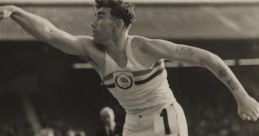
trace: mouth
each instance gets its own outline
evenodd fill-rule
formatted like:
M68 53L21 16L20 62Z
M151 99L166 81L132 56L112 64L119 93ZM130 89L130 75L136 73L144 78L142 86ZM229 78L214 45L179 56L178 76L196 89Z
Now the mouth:
M94 35L98 32L95 30L92 31L93 35Z
M93 37L97 37L97 33L95 32L93 32Z

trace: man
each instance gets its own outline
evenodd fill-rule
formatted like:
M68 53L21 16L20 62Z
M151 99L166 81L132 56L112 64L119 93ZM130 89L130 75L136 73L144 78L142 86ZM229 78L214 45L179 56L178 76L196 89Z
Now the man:
M40 130L36 135L37 136L54 136L54 130L50 128L44 128Z
M104 126L99 130L98 131L95 136L122 136L122 127L115 122L115 115L113 110L109 107L105 107L101 109L100 113L100 117L102 122Z
M216 55L202 49L173 43L168 41L157 39L150 39L145 37L127 35L131 25L135 20L135 15L131 5L120 0L96 0L96 20L92 23L93 33L93 37L87 36L74 36L59 29L54 26L47 20L34 14L29 13L15 6L5 6L0 8L1 20L10 17L24 29L38 39L46 42L56 48L66 53L83 57L87 59L98 73L103 81L103 86L107 88L125 109L127 113L123 130L123 136L162 136L166 135L177 136L187 136L187 126L184 114L182 109L175 99L166 79L167 75L163 60L165 59L183 62L191 64L198 65L208 68L220 80L228 87L237 102L238 109L238 113L243 120L251 120L256 121L259 116L259 106L258 102L247 94L245 90L236 77L226 64Z

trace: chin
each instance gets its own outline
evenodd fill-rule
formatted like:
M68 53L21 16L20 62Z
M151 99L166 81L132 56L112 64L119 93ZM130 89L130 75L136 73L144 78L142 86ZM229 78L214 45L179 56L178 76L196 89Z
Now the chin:
M94 37L94 42L98 44L104 44L105 42L104 43L105 40L100 38Z
M94 42L97 44L101 44L103 43L99 40L98 39L94 39Z
M104 45L103 42L100 41L102 40L94 39L94 42L96 46L100 49L104 49Z
M96 37L93 37L93 39L95 43L99 43L100 41L101 40Z

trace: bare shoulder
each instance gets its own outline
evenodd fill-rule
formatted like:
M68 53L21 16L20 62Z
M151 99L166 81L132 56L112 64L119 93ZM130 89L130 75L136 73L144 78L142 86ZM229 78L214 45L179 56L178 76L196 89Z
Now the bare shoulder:
M146 37L134 35L133 37L134 37L133 41L132 42L132 48L135 49L141 49L145 47L145 45L152 41L152 39Z
M77 37L77 39L81 45L91 45L95 42L93 42L93 37L92 37L85 35L80 35L75 37Z
M79 35L81 36L77 36L78 43L79 43L82 48L85 52L86 53L88 54L94 50L98 50L98 49L94 42L93 37L92 37L85 35Z
M139 49L143 51L147 51L147 50L155 48L159 48L163 46L171 46L178 45L174 43L166 40L160 39L153 39L141 36L134 36L133 47L135 49Z
M138 45L142 45L146 43L151 41L152 39L142 36L134 35L132 36L134 39L133 38L134 44Z
M83 54L82 53L81 57L86 58L94 63L99 66L103 64L104 59L104 55L103 51L99 48L98 47L95 43L93 39L93 37L87 36L81 35L83 36L77 36L77 38L81 47Z
M155 62L157 62L158 59L157 58L154 54L150 53L151 52L150 45L151 45L153 41L154 40L146 37L140 36L134 36L134 38L131 45L135 55L138 59L139 63L148 68L152 66Z

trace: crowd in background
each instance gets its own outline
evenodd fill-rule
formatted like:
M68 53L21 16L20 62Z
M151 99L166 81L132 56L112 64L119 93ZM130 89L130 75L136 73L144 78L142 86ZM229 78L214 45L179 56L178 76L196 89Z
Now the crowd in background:
M189 135L192 136L257 136L259 133L259 123L249 123L241 120L236 113L235 108L229 108L232 106L226 102L224 106L209 104L208 103L200 104L189 102L190 104L189 106L186 104L183 106L185 110L188 124L189 126ZM95 118L83 120L79 120L79 116L76 121L81 122L85 122L81 125L74 125L69 122L67 118L74 118L72 117L66 117L67 115L63 116L61 112L54 112L46 110L42 112L42 109L39 117L43 126L41 127L51 129L54 136L87 136L94 135L100 126L100 120ZM7 99L13 96L5 97L1 96L1 102L5 102L0 105L0 136L33 136L34 133L32 127L28 122L25 116L22 108L19 104L17 97L9 100ZM88 126L98 126L94 128L88 128ZM118 122L123 122L117 119ZM80 106L84 106L83 104ZM97 112L97 116L99 116ZM87 114L84 116L88 116Z

